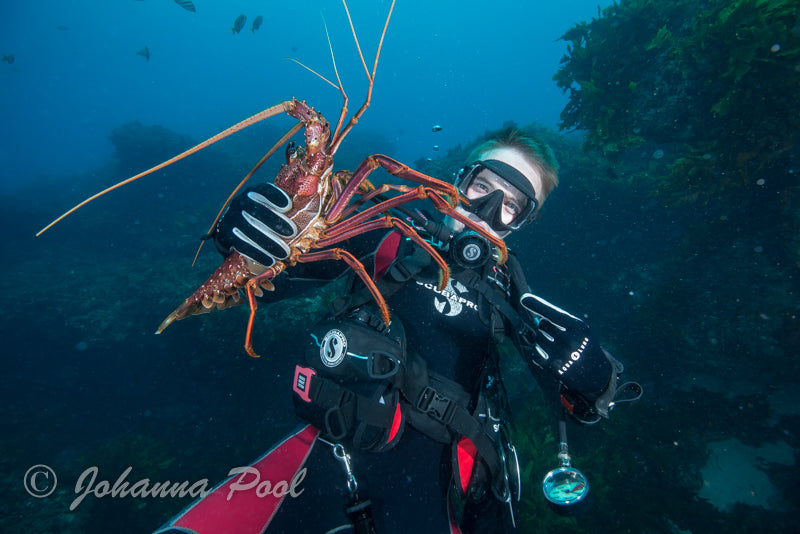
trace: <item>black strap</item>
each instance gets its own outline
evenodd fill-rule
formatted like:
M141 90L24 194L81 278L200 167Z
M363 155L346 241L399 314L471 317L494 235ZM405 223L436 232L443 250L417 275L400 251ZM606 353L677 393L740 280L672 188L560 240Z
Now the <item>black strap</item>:
M503 294L495 289L487 282L485 278L473 271L467 270L462 270L451 274L452 277L463 284L467 287L475 290L496 310L511 323L512 327L516 329L522 322L520 315Z
M443 424L457 435L467 437L475 446L479 455L486 463L492 476L493 482L497 480L502 473L502 469L495 445L484 430L484 425L464 407L457 404L437 391L428 386L418 395L416 408ZM428 401L433 398L433 402ZM422 409L427 406L426 410Z
M493 484L499 483L503 473L501 462L494 443L486 433L484 424L463 405L452 398L458 395L459 390L467 399L469 396L460 385L436 373L430 372L420 358L419 365L408 365L404 384L402 390L404 395L412 404L414 409L449 429L454 435L467 437L476 446L479 456L483 459L492 475Z
M341 386L334 381L316 374L311 381L309 392L309 397L312 403L326 410L324 418L324 430L333 439L343 439L350 430L354 428L360 423L382 428L390 428L393 420L396 406L389 403L381 404L374 399L361 395Z

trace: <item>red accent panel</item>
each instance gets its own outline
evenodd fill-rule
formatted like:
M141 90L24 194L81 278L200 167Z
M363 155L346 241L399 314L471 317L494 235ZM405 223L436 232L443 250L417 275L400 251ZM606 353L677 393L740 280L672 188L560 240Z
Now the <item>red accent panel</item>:
M398 401L394 415L389 437L387 442L391 443L396 435L400 427L402 420L402 414L400 404Z
M159 532L175 527L200 534L260 534L264 532L286 496L276 497L271 494L259 497L255 488L235 491L228 501L232 485L238 482L242 475L236 474L215 488L211 493L195 502L179 516L163 527ZM258 470L260 483L269 480L273 489L280 480L290 482L303 466L320 431L308 424L286 439L250 466ZM252 480L255 474L248 474L241 484L245 484ZM297 485L297 491L302 490L302 482Z
M293 385L293 391L302 399L306 402L311 402L309 394L311 379L316 373L312 368L304 368L298 365L297 364L295 371Z
M379 244L375 254L375 271L373 280L377 280L384 276L393 262L396 258L399 246L402 236L399 232L393 231L384 238Z
M466 493L471 476L473 467L477 454L477 450L472 441L465 437L462 437L457 446L457 455L459 475L459 479L463 493Z
M560 400L562 407L563 407L569 412L567 413L573 414L574 408L574 404L570 403L563 394L561 395L560 396Z

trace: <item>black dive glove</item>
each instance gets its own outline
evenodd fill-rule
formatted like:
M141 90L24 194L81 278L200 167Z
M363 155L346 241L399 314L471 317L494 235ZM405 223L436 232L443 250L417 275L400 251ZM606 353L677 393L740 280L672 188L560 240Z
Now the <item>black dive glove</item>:
M529 330L523 336L527 346L531 362L555 376L560 383L561 404L578 420L585 423L595 423L602 417L608 417L608 409L612 406L617 389L618 377L624 367L597 344L585 322L529 292L520 296L520 304L536 327Z
M241 254L267 267L272 266L276 261L288 258L290 250L285 240L295 236L298 230L295 224L284 214L292 208L291 198L278 187L270 183L264 183L245 191L233 199L228 209L218 223L214 233L215 244L222 254L226 256L234 249Z

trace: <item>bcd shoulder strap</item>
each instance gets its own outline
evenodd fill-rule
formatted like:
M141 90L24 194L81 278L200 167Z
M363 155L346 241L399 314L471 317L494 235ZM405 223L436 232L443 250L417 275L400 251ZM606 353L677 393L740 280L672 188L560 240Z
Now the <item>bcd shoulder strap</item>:
M514 330L522 324L522 318L509 301L506 294L491 285L485 276L471 270L461 270L451 274L452 278L460 282L465 286L474 290L481 295L490 306L491 310L488 321L492 337L499 342L506 337L506 320ZM515 287L526 287L524 278L520 279L522 273L515 256L509 254L507 262L510 268L511 285Z
M391 265L385 275L374 281L376 286L385 299L387 299L402 288L406 283L432 264L432 259L429 254L420 247L414 246L412 253L401 256L403 243L401 243L399 257ZM347 311L365 304L373 300L372 295L365 286L357 290L336 299L331 304L331 312L334 317L339 317Z

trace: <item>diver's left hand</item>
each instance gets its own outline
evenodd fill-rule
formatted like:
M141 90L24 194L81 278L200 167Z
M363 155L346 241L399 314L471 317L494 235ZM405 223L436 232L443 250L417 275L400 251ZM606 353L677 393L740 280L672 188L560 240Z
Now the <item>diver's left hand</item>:
M608 417L609 410L616 404L636 400L642 395L642 387L633 381L618 386L619 377L625 367L598 344L585 322L535 295L527 293L520 296L520 304L528 316L530 324L524 332L524 340L531 358L529 362L549 371L561 384L559 389L561 404L578 421L588 424L596 423L602 417Z
M520 304L532 317L537 326L538 332L535 338L534 348L542 360L539 365L549 368L558 374L561 381L566 384L578 385L580 390L589 395L601 393L608 383L610 374L610 364L601 347L595 342L587 323L537 296L527 293L520 298Z

